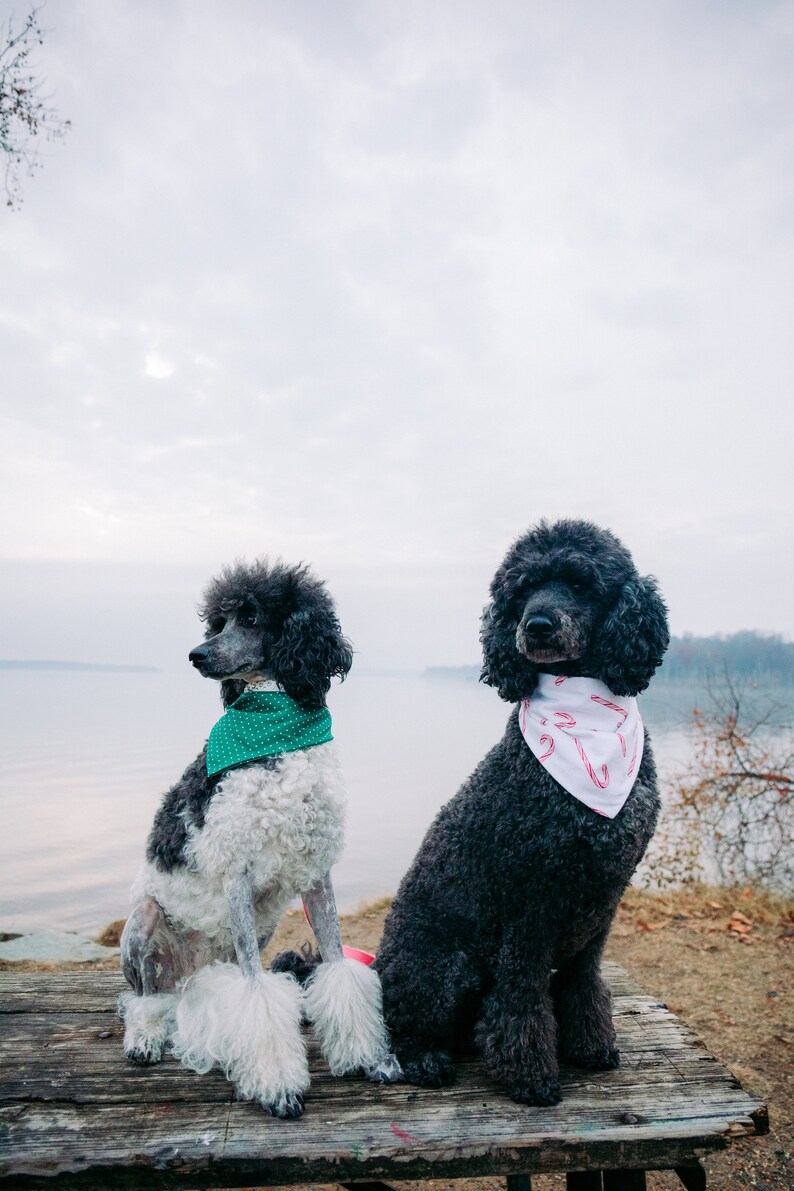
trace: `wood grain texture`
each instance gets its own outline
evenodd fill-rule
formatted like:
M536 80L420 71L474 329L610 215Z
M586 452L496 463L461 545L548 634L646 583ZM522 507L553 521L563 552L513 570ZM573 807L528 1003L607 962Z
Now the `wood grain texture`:
M512 1104L475 1059L459 1064L457 1084L445 1090L423 1090L404 1085L377 1088L360 1078L333 1079L310 1043L312 1082L303 1119L284 1122L268 1118L256 1106L234 1102L230 1086L218 1072L199 1077L168 1058L155 1068L138 1068L124 1060L114 1003L123 981L114 973L0 974L0 1184L5 1188L189 1188L466 1177L607 1169L643 1170L693 1166L698 1153L765 1129L765 1106L746 1092L675 1017L645 993L617 966L606 964L603 971L613 990L615 1022L623 1062L616 1071L597 1073L565 1069L562 1104L538 1110Z

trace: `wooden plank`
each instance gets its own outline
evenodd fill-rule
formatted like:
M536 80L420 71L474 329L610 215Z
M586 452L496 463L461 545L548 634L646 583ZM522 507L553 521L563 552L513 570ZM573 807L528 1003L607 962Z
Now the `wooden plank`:
M229 1086L218 1072L203 1077L182 1069L169 1057L154 1068L138 1068L123 1057L119 1038L97 1041L93 1039L84 1047L77 1038L36 1047L18 1043L4 1052L10 1057L0 1078L0 1100L69 1100L76 1103L128 1103L158 1099L188 1099L223 1102L229 1097ZM573 1122L582 1111L589 1115L606 1096L614 1122L625 1128L624 1115L640 1116L650 1104L671 1103L678 1111L683 1103L695 1101L702 1105L738 1092L738 1103L746 1104L745 1095L735 1082L717 1063L679 1061L675 1064L655 1063L638 1068L627 1066L601 1074L568 1069L562 1075L566 1118ZM438 1092L411 1091L411 1095L428 1104L487 1105L501 1114L509 1105L501 1088L491 1081L479 1063L460 1064L456 1085ZM356 1086L362 1094L376 1093L363 1082L332 1080L312 1046L313 1083L309 1100L345 1104ZM511 1110L523 1117L527 1111L517 1106Z
M628 1140L622 1145L550 1133L540 1145L537 1137L517 1144L459 1136L454 1140L442 1129L437 1130L431 1146L385 1134L383 1124L373 1126L364 1112L342 1143L332 1122L319 1122L309 1131L307 1117L300 1122L273 1121L252 1105L153 1105L147 1112L138 1107L30 1106L9 1122L1 1169L5 1187L29 1185L40 1187L57 1185L77 1189L103 1179L106 1185L151 1187L248 1186L387 1179L447 1178L563 1171L593 1165L600 1169L626 1165L656 1169L673 1168L691 1160L693 1144L709 1144L709 1138L676 1137L669 1131L649 1139Z
M273 1121L254 1105L232 1103L230 1087L218 1072L203 1077L182 1070L171 1057L153 1069L138 1069L126 1061L121 1050L121 1028L113 1013L121 979L113 973L4 976L0 1036L3 1061L0 1082L0 1119L5 1134L0 1169L2 1187L132 1188L209 1187L501 1175L516 1177L549 1171L692 1168L697 1150L716 1149L735 1137L764 1129L765 1110L706 1052L677 1020L618 970L609 972L614 985L627 991L615 997L616 1027L625 1062L611 1072L563 1071L563 1104L538 1110L512 1104L474 1058L460 1063L455 1086L431 1092L406 1085L378 1088L361 1079L332 1079L311 1042L312 1083L305 1116L298 1122Z
M226 1100L228 1087L218 1072L199 1078L168 1060L153 1068L139 1068L125 1060L121 1051L122 1025L104 1020L103 1015L63 1013L57 1015L15 1014L0 1019L0 1050L9 1057L0 1080L0 1099L69 1099L76 1102L125 1102L156 1097ZM594 1073L572 1068L563 1069L563 1081L570 1108L581 1095L588 1099L609 1089L613 1100L620 1096L626 1104L619 1111L631 1111L631 1097L653 1088L661 1095L676 1087L691 1094L690 1084L704 1085L714 1082L736 1088L736 1081L710 1055L678 1048L674 1058L661 1050L636 1053L624 1045L622 1065L614 1072ZM458 1085L445 1094L455 1097L472 1084L498 1101L504 1094L489 1079L480 1062L469 1060L458 1064ZM313 1042L309 1053L317 1068L316 1078L324 1078L323 1063ZM345 1097L345 1084L332 1080L325 1093ZM673 1018L667 1029L676 1028Z
M64 1008L64 997L68 998L70 1009L74 1012L115 1012L117 996L128 988L120 972L46 972L19 973L5 970L0 972L0 1013L32 1012L55 1013Z
M10 970L0 971L0 1013L23 1012L57 1012L64 1007L63 996L68 995L72 1012L115 1012L116 996L129 988L119 972L17 972ZM637 999L641 1004L667 1009L650 996L617 964L605 961L602 970L605 979L610 986L615 1001L619 1000L631 1007L631 998Z
M474 1158L498 1158L509 1169L513 1162L504 1158L514 1150L534 1170L543 1150L544 1168L555 1169L576 1168L565 1156L577 1146L588 1154L596 1142L611 1143L613 1166L618 1151L623 1162L630 1154L643 1160L677 1140L687 1142L685 1149L674 1147L681 1166L680 1155L736 1135L737 1106L725 1098L687 1107L642 1102L646 1112L636 1124L616 1126L612 1105L582 1105L576 1112L561 1105L541 1110L525 1109L502 1100L483 1103L471 1089L467 1098L430 1091L415 1095L407 1088L370 1089L363 1081L345 1081L347 1101L322 1096L332 1081L318 1081L316 1095L300 1124L272 1121L252 1104L164 1103L155 1099L148 1105L17 1104L7 1106L8 1142L0 1170L18 1169L10 1156L14 1149L30 1163L36 1155L57 1165L84 1152L107 1163L141 1161L141 1147L156 1161L166 1138L182 1137L180 1153L204 1156L202 1147L186 1145L190 1138L202 1137L201 1146L211 1147L214 1160L235 1165L257 1156L296 1176L285 1181L312 1181L297 1174L306 1163L321 1175L318 1181L339 1181L363 1177L381 1177L391 1165L441 1168L438 1176L452 1163L462 1164ZM328 1164L344 1173L334 1178Z

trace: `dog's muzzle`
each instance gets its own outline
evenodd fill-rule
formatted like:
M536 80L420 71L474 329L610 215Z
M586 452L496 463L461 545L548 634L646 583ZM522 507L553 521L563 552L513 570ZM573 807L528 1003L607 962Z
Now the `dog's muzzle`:
M516 647L529 661L548 663L567 660L577 654L578 643L572 619L562 613L554 617L541 612L535 612L520 623L516 632Z
M547 616L538 614L531 617L525 622L525 638L542 642L546 641L555 630L555 626L551 619Z
M190 651L189 655L189 659L193 666L200 670L207 660L209 656L209 649L205 646L198 646Z

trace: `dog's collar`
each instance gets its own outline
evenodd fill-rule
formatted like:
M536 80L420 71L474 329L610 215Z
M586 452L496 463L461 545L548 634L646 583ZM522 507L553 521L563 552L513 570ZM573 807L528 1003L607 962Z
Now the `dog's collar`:
M643 724L635 699L616 696L598 679L539 673L537 687L531 698L523 700L519 709L519 726L526 743L538 760L564 789L599 814L613 819L625 804L635 781L642 757L644 738Z
M316 711L306 711L269 679L249 685L212 728L207 745L207 775L213 776L226 770L264 758L313 747L332 740L330 713L326 707Z

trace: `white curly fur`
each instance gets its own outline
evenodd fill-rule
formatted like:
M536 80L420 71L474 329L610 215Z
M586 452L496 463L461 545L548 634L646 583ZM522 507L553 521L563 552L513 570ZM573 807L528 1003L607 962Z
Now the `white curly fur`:
M218 1066L234 1084L240 1098L259 1101L268 1108L289 1096L302 1094L309 1085L308 1061L300 1031L302 1000L300 987L290 975L262 971L254 981L246 979L236 964L216 963L200 970L186 981L176 1009L176 1029L171 1040L172 1052L188 1067L202 1074Z
M267 972L245 973L233 961L236 951L230 920L228 885L239 877L250 882L257 938L271 935L293 896L306 894L324 879L343 851L344 788L336 747L330 743L280 756L277 767L252 766L230 771L214 790L200 830L189 822L184 864L169 871L147 862L137 875L131 894L136 905L151 897L163 913L164 932L157 944L195 973L178 984L176 994L126 997L125 1051L139 1061L158 1061L167 1042L182 1063L200 1073L220 1066L241 1098L255 1100L279 1116L299 1116L309 1079L306 1051L300 1028L304 995L291 976ZM376 973L353 959L320 964L305 1001L331 1070L338 1075L363 1067L373 1080L393 1080L402 1074L391 1054L382 1017L380 980Z
M221 951L233 953L224 888L225 879L246 872L252 873L258 935L268 935L279 921L289 901L315 884L338 860L343 848L345 795L336 747L333 742L283 755L275 769L254 766L230 771L214 792L202 829L189 829L186 865L166 873L148 861L137 874L131 895L135 903L147 895L154 897L172 922L214 940Z
M159 1062L162 1057L166 1042L173 1028L174 1015L178 994L164 993L138 997L133 992L122 993L119 999L119 1013L125 1026L123 1047L126 1055L138 1062L152 1063Z
M356 960L345 958L319 964L305 990L306 1015L317 1033L323 1054L333 1074L342 1075L362 1068L376 1068L387 1058L389 1051L388 1039L382 1016L382 995L380 979L374 970Z

